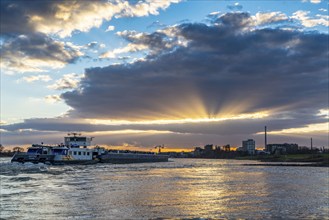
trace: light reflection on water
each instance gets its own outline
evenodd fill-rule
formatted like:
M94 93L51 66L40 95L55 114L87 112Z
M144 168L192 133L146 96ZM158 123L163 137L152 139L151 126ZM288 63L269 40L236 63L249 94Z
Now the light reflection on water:
M0 171L1 183L1 207L0 218L23 219L65 219L69 218L100 219L141 219L174 218L195 219L202 218L259 219L288 218L299 219L303 218L328 219L329 213L328 186L329 188L328 168L314 167L291 167L241 166L247 161L218 160L174 159L171 163L127 164L115 165L107 164L64 166L54 166L27 164L11 164L8 159L2 159Z

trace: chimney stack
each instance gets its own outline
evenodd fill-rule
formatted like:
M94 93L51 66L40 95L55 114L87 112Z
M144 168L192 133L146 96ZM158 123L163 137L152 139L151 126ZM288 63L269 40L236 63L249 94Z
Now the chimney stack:
M265 151L268 151L267 144L267 128L265 125Z

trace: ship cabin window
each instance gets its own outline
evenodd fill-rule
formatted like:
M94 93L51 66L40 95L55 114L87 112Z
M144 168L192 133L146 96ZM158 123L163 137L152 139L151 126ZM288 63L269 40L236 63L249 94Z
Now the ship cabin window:
M76 151L73 152L75 156L77 153Z
M69 140L71 142L86 142L86 137L70 137Z
M87 153L88 157L90 154L88 151Z
M86 152L83 152L83 155L86 155Z
M53 149L53 154L56 155L66 155L67 154L67 150L65 149Z
M30 154L40 154L41 153L41 149L29 148L31 149L28 149L27 153Z
M72 155L72 151L69 151L69 155Z
M79 150L78 155L81 155L81 152Z

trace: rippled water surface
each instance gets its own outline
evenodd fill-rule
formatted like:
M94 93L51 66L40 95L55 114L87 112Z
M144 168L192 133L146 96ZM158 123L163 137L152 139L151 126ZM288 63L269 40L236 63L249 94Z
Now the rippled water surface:
M85 219L162 219L183 218L188 219L217 218L267 219L329 219L329 187L328 168L318 167L290 167L242 166L247 161L218 160L173 159L167 163L126 164L116 165L111 164L52 166L37 164L13 164L9 162L9 158L0 158L1 196L1 203L0 218L9 219L68 219L72 218Z

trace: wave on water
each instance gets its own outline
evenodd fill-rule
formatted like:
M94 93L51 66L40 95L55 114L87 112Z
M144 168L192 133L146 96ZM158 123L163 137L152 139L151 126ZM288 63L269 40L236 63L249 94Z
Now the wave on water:
M7 162L4 162L0 163L0 175L11 176L15 176L19 174L26 173L44 173L48 172L49 168L49 166L45 164L40 164L26 163L24 164Z
M21 174L36 174L41 173L55 175L60 175L64 173L68 174L90 172L101 172L108 171L116 173L117 172L123 172L127 171L132 172L144 172L149 170L176 169L196 168L206 166L202 163L175 163L174 161L163 163L151 163L129 164L102 164L102 163L94 165L51 165L40 163L36 164L32 163L23 163L25 164L17 163L12 163L8 160L0 160L0 175L7 176L15 176Z

